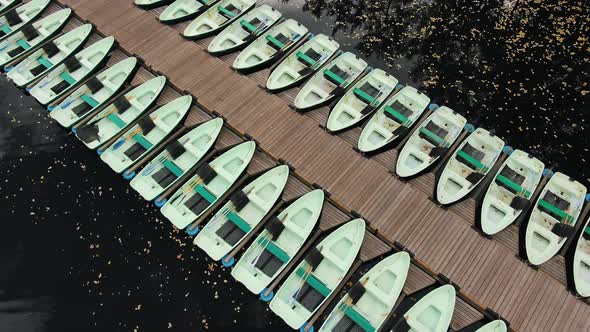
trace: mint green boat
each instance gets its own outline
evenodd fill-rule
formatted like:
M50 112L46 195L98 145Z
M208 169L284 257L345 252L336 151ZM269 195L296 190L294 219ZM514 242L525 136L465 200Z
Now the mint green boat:
M456 301L456 292L453 286L449 285L445 285L433 290L422 298L409 309L404 315L404 321L399 322L405 326L401 328L411 331L438 332L447 332L453 315ZM394 326L393 330L398 331Z
M174 227L183 229L196 220L202 215L207 212L214 203L229 190L247 168L254 154L257 145L252 141L248 141L240 144L227 151L209 163L205 163L198 168L195 175L185 182L165 203L161 209L162 214L171 221ZM188 230L193 236L199 229L193 227Z
M167 24L175 24L184 21L192 19L196 17L206 10L216 2L219 0L177 0L172 3L160 14L159 18L160 22Z
M145 200L153 200L159 195L179 181L179 179L197 164L213 146L222 129L223 121L221 118L215 118L200 125L189 131L181 137L169 143L164 150L152 159L133 179L130 183L131 187L139 193Z
M218 211L203 228L195 238L193 243L206 252L213 260L218 261L233 250L261 222L278 200L287 182L289 175L289 166L281 165L267 171L240 190L232 194L229 201L221 207ZM224 265L232 265L224 261Z
M76 128L72 128L76 135L88 148L93 149L98 148L101 144L105 143L122 131L127 129L129 125L154 105L164 88L166 83L166 76L159 76L148 81L132 89L123 95L116 98L112 103L97 114L85 124Z
M46 105L59 98L69 93L77 87L83 81L87 78L105 61L113 46L115 41L114 37L106 37L72 56L66 58L62 64L52 68L50 72L41 80L31 88L28 89L31 95L41 104Z
M265 228L247 249L231 272L232 276L249 290L254 293L266 297L263 293L266 287L282 272L304 245L316 225L322 210L325 196L322 190L316 189L300 197L286 208L271 222Z
M291 328L296 329L303 327L306 323L343 280L357 256L363 241L365 233L365 221L361 219L355 219L341 226L326 237L315 247L311 251L289 276L280 288L270 304L270 309L287 323Z
M266 87L269 91L276 92L288 89L298 84L311 75L328 61L338 50L340 46L338 42L323 34L319 34L314 36L304 43L296 50L290 54L279 64L274 69L269 76L266 83Z
M45 10L49 4L51 0L32 0L3 13L2 17L0 17L0 41L3 41L20 30L24 26L38 18Z
M379 330L395 305L404 286L411 262L410 255L406 252L399 252L384 259L367 272L341 299L328 316L319 332L344 331L357 331L374 332Z
M215 34L222 30L254 7L256 3L256 0L220 0L218 3L212 6L192 21L183 32L184 37L192 40L201 39Z
M61 64L63 60L79 50L88 38L93 28L91 24L85 24L59 36L55 39L44 44L30 55L25 58L15 66L11 67L5 67L4 70L7 71L7 77L16 85L22 88L42 77L57 65Z
M250 44L238 54L232 65L234 69L245 73L255 71L263 68L278 60L281 56L287 52L308 32L307 28L296 21L292 19L287 19L275 25L264 33L257 35L258 38Z
M130 167L149 152L166 138L180 123L184 119L190 108L193 100L191 96L181 96L164 105L153 112L142 117L139 122L130 128L113 144L106 149L101 155L101 158L114 172L121 173L126 169ZM131 175L125 173L126 177Z
M503 140L497 136L482 128L478 128L470 135L466 139L458 148L456 152L445 165L438 181L436 192L436 197L439 203L446 205L454 203L466 197L478 185L482 182L484 178L490 171L498 159L503 150L505 144Z
M317 72L308 80L305 83L295 98L294 105L298 110L308 110L329 102L335 98L340 98L343 94L345 89L361 75L368 65L365 61L354 54L350 52L344 52L326 65L322 70Z
M8 10L12 7L13 7L21 0L0 0L0 14L2 14Z
M4 66L8 63L12 62L35 50L39 46L44 43L59 31L68 21L72 12L72 9L62 9L35 22L25 26L20 30L0 43L0 66Z
M374 69L362 78L343 95L330 112L326 125L326 129L332 132L342 131L351 127L357 124L373 113L390 95L394 90L398 83L397 79L383 70L379 69Z
M68 128L103 106L112 96L116 94L131 77L137 65L138 61L134 56L123 60L118 63L111 66L93 77L69 95L55 108L49 113L50 117L57 121L62 126Z
M270 6L265 4L251 10L238 20L236 20L219 33L208 45L208 52L212 54L219 55L230 53L235 51L247 45L270 28L282 17L281 13Z

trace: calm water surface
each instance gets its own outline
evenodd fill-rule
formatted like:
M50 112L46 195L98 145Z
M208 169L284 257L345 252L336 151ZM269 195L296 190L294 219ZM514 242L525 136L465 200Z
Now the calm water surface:
M3 229L0 235L0 331L72 331L76 330L117 331L199 331L204 330L221 331L265 329L282 330L286 327L259 301L232 280L228 271L215 264L193 247L183 233L175 232L153 206L142 199L117 175L59 126L49 121L45 110L18 90L2 76L0 82L0 187ZM262 0L290 17L296 18L314 32L332 35L346 49L362 54L373 66L388 70L404 83L420 87L439 104L445 104L466 115L472 123L492 130L514 147L525 149L552 166L588 184L589 103L590 19L588 6L582 1L348 1L290 1Z

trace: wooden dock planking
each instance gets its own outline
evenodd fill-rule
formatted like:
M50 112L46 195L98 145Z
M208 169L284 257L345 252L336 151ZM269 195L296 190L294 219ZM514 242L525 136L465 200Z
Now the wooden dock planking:
M255 92L262 91L250 78L234 74L222 60L213 58L196 48L197 44L184 41L171 28L166 28L140 10L117 3L117 15L106 7L114 0L100 0L91 2L79 1L62 1L74 7L79 15L92 19L103 33L108 33L107 21L113 27L113 21L139 22L154 27L146 28L159 43L155 48L145 33L115 31L111 32L129 52L140 54L156 70L166 72L174 84L200 97L199 101L208 108L220 112L239 130L244 126L256 133L255 138L265 137L266 129L257 127L255 122L244 125L245 120L232 120L229 115L236 109L225 109L224 104L275 105L273 120L282 119L286 122L298 118L300 126L290 126L287 132L300 131L307 133L305 137L313 137L313 141L301 141L285 135L280 129L271 132L261 144L275 156L290 161L298 158L292 150L323 151L341 151L337 162L330 163L328 157L318 158L313 167L303 170L302 175L307 179L328 188L338 202L356 210L364 216L380 209L378 201L386 201L381 191L377 193L355 188L370 188L367 184L358 178L345 179L343 175L333 177L326 180L319 176L331 173L345 174L349 171L370 172L379 180L380 188L405 187L414 187L413 201L409 206L407 220L419 219L418 213L412 213L411 208L418 201L430 213L421 220L426 229L412 231L401 222L391 222L392 217L398 217L396 208L381 210L381 215L370 219L372 225L396 225L385 231L378 227L380 233L392 238L397 230L407 236L406 245L431 266L448 267L451 272L447 276L456 281L464 277L467 284L459 283L467 294L482 296L484 301L476 297L481 304L488 305L510 320L515 328L529 329L533 326L528 323L542 316L537 310L511 312L515 298L530 295L520 302L521 307L530 307L535 300L531 296L531 291L515 286L510 295L506 290L495 300L486 294L498 294L477 281L464 271L463 265L476 259L480 268L491 269L498 258L490 260L483 253L492 250L498 257L511 259L513 254L511 242L491 241L482 238L474 231L467 228L472 222L464 217L475 210L468 208L469 201L464 202L467 206L458 206L445 211L438 208L429 201L424 191L431 180L431 175L427 174L405 184L387 175L387 168L375 158L366 159L348 150L351 144L338 137L325 134L310 117L297 115L282 104L280 97ZM523 274L510 273L508 279L515 285L521 285L533 276L538 283L544 282L559 290L547 295L558 302L570 304L578 312L587 314L587 307L564 290L563 285L556 283L553 267L534 271L515 259L509 272L520 270ZM467 243L482 248L466 260L457 260L449 267L449 256L441 255L435 248L445 248L454 256L461 252L451 244L458 242L456 237L434 236L443 224L447 226L450 234L466 234ZM410 245L416 238L429 235L430 240L438 240L437 247L429 247L428 241ZM285 151L277 153L283 145L266 142L272 138L276 140L291 141L292 145ZM316 154L311 152L297 161L300 166L308 165ZM260 119L267 121L270 109L261 110ZM544 299L544 289L540 288L534 294ZM584 326L585 322L572 321L572 326ZM117 26L130 29L132 25L121 23ZM438 221L439 228L425 227ZM203 61L202 65L195 69L195 60ZM143 43L132 43L133 40L148 40ZM188 69L199 75L186 75ZM224 89L215 89L223 82ZM543 314L550 317L554 310ZM506 306L500 310L493 305ZM573 319L562 314L563 309L559 313L567 319ZM248 93L235 93L238 89ZM318 165L324 166L318 173ZM351 192L342 189L351 187ZM255 114L251 111L242 115ZM432 215L439 219L433 221ZM287 113L296 115L291 118ZM433 211L444 211L438 214ZM168 57L171 52L175 56ZM575 319L581 319L581 314Z

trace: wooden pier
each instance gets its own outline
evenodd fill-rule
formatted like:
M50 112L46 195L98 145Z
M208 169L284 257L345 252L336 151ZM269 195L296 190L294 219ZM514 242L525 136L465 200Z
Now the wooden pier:
M258 148L246 174L234 187L265 170L280 163L289 164L292 172L279 206L315 188L322 188L329 196L320 220L319 230L312 237L317 240L325 232L355 217L362 217L368 222L369 228L356 266L396 250L405 249L415 255L403 293L409 294L433 283L450 281L460 288L451 328L458 330L482 318L488 308L508 321L512 330L529 331L552 330L556 331L590 330L590 306L567 290L564 257L560 254L536 270L518 257L519 225L513 225L492 238L486 238L473 228L476 212L476 199L480 193L448 208L442 208L432 201L437 169L407 182L397 179L390 171L396 160L398 147L373 156L361 155L353 149L360 134L360 127L335 135L322 130L330 110L326 107L302 114L295 112L290 106L298 90L294 88L278 94L269 94L263 89L269 69L243 76L229 68L236 54L216 58L204 51L211 38L195 42L185 40L179 35L187 23L167 27L156 20L159 10L145 11L134 6L131 0L59 0L62 6L71 6L78 18L68 22L67 31L87 20L93 22L101 35L113 35L120 44L107 65L115 63L128 55L136 55L142 59L142 66L131 84L136 85L160 74L167 76L169 83L157 104L162 104L182 94L192 94L197 100L183 127L190 127L216 116L224 117L226 123L210 157L246 139L256 140ZM60 5L52 4L45 15L58 9ZM147 157L137 163L136 169L148 161ZM272 286L287 277L285 271ZM99 38L96 32L90 42Z

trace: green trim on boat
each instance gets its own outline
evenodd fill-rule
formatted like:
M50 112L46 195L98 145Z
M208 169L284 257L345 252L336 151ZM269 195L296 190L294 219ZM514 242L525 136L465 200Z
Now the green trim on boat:
M585 227L584 232L585 233L590 235L590 226L586 226L588 227Z
M236 15L236 14L228 10L224 7L222 6L218 6L218 11L223 13L231 17L235 17Z
M42 65L49 69L53 67L53 64L48 60L42 56L38 58L37 57L37 62Z
M569 222L574 220L574 218L568 214L552 204L542 199L540 199L538 205L546 209L559 216L561 221L567 221Z
M25 50L27 50L31 47L28 42L23 39L18 39L16 43Z
M525 197L525 198L529 198L531 194L531 192L523 188L523 187L512 181L506 177L500 174L498 174L496 178L496 179L514 190L518 193L522 193Z
M107 114L107 118L113 122L114 124L120 128L122 128L126 126L126 123L117 115L112 113L108 115Z
M89 105L93 108L97 107L100 104L92 97L88 95L84 94L80 97L80 98Z
M345 312L346 315L364 330L364 331L369 332L373 332L376 330L375 329L368 320L359 313L352 307L348 307Z
M285 47L285 45L281 42L272 36L270 35L266 35L266 37L265 37L268 41L272 43L281 49Z
M254 32L258 29L255 26L248 22L244 20L242 20L241 19L240 24L252 32Z
M201 196L205 199L211 204L215 202L216 198L208 189L203 186L203 185L200 184L195 187L195 191Z
M409 121L409 119L402 114L396 111L396 110L389 106L385 106L385 111L393 116L399 120L403 124Z
M209 0L197 0L204 5L207 5L209 2Z
M260 239L259 239L258 243L264 246L266 246L266 249L283 263L287 263L289 261L290 257L285 251L276 245L273 241L262 238Z
M65 72L64 72L60 74L60 76L63 80L67 82L71 85L75 84L76 82L76 81L69 73Z
M461 150L460 150L456 153L472 165L478 170L483 170L481 171L487 172L488 171L488 167L487 167L482 163L476 159L472 157L465 152Z
M331 293L331 290L328 288L319 280L312 274L310 274L307 278L306 283L309 283L308 284L322 295L326 297ZM305 273L303 269L299 268L296 272L298 276L303 277Z
M296 56L304 61L311 66L315 65L316 63L317 62L302 52L301 51L297 51L299 52L296 52Z
M232 222L239 228L246 233L248 233L251 229L250 225L240 217L237 213L233 212L230 212L227 216L230 221Z
M429 137L433 140L437 142L438 146L444 146L446 143L446 141L442 138L432 132L424 127L423 127L419 129L419 132Z
M330 70L329 69L325 69L323 73L328 76L332 78L333 80L337 81L339 85L340 85L345 82L345 79L344 79Z
M164 159L163 165L174 174L178 177L182 176L184 172L181 168L176 165L173 161L166 159L165 161Z
M353 91L355 95L364 101L370 104L371 103L375 101L376 99L365 92L358 88L354 88ZM378 106L379 104L377 101L376 105Z
M133 136L133 139L136 141L147 150L152 149L150 148L154 145L148 141L140 134L137 134Z
M13 31L6 25L2 25L0 28L0 30L6 34L9 34Z

